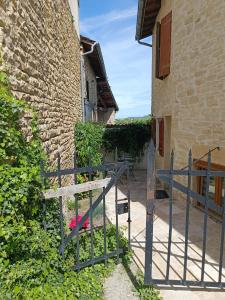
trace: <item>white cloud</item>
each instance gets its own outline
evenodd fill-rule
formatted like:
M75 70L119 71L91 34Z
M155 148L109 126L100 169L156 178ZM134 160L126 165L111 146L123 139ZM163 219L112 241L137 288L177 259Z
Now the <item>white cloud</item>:
M80 27L82 32L88 33L91 31L95 30L100 27L108 25L114 22L116 22L123 21L132 17L136 16L137 12L136 7L134 7L124 10L115 10L103 15L99 15L94 17L87 18L80 22Z
M116 100L120 109L117 118L137 116L143 116L150 113L151 99L151 48L139 45L135 40L135 36L136 16L137 10L135 6L130 9L119 11L112 11L104 15L96 16L92 18L85 19L82 23L81 32L88 35L91 38L99 42L102 50L109 82Z

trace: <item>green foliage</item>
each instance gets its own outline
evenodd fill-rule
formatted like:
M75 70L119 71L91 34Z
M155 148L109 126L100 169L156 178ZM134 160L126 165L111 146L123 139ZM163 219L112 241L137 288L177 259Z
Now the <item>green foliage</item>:
M149 287L145 286L144 283L143 274L140 272L139 271L136 277L137 282L136 291L136 292L140 299L141 300L163 300L163 299L160 295L160 291L151 286Z
M78 205L77 205L75 200L73 199L74 200L68 199L66 205L67 203L67 209L70 210L74 211L76 208L80 208L81 206L81 205L78 201Z
M142 124L146 125L150 124L151 118L151 116L150 115L143 117L129 118L117 119L115 123L117 124L115 125L131 124L131 123L134 124Z
M63 261L58 251L60 244L59 227L59 209L57 200L48 201L46 217L48 232L44 231L42 227L43 215L41 204L41 193L43 186L40 177L40 161L45 157L41 147L36 118L25 102L15 99L10 92L5 73L0 71L0 201L0 299L28 299L101 299L103 279L112 269L113 263L109 263L107 267L102 264L85 269L77 273L72 270L74 264L75 240L67 250ZM20 126L23 115L28 113L31 117L29 128L29 141ZM90 250L88 246L89 236L85 234L80 243L81 247L81 257L86 258ZM115 229L108 228L108 250L112 249L115 244ZM96 253L102 253L103 235L95 231L96 242ZM100 154L96 156L95 163L99 163ZM97 146L93 144L95 151L97 151ZM81 154L82 160L87 157Z
M10 92L5 72L0 72L0 163L0 254L0 263L8 264L15 258L11 257L16 250L15 236L22 235L26 232L29 221L37 218L40 207L40 193L42 185L40 179L40 160L44 157L38 132L35 116L24 102L14 98ZM28 142L21 129L20 122L21 118L25 113L29 113L33 117L30 123L30 140Z
M76 149L78 166L89 166L89 159L91 160L91 164L95 166L102 164L103 152L114 152L117 147L119 155L123 153L129 153L134 159L139 158L143 155L146 143L149 142L151 136L150 131L151 119L149 115L148 117L138 118L130 118L119 120L117 120L116 124L105 127L101 124L91 123L77 123L75 126L75 145Z
M52 235L42 230L38 224L34 222L31 226L30 231L18 237L17 244L18 249L14 256L14 262L7 266L0 268L0 286L2 299L95 299L102 299L104 278L114 269L114 263L111 259L106 266L102 263L98 265L81 270L79 273L72 271L75 262L74 255L76 240L71 243L65 254L67 255L64 261L58 253L59 239L53 239ZM80 242L80 258L82 262L90 256L90 236L85 232L81 237ZM102 229L96 229L94 233L94 238L95 255L103 255L104 251L104 239ZM114 250L116 246L115 227L110 225L107 229L107 250L110 251ZM125 247L127 242L124 238L120 237L120 246ZM21 258L17 257L20 252Z
M43 153L41 147L41 143L39 138L37 125L36 118L35 114L31 111L25 102L20 100L16 100L9 91L9 89L5 73L0 72L0 108L1 106L0 115L0 165L4 164L8 164L12 166L24 165L31 164L36 165L40 162L40 158ZM26 113L31 115L32 120L30 123L30 137L29 142L27 141L25 136L24 136L20 126L21 118Z
M134 158L138 158L143 155L144 149L147 142L149 142L151 136L150 133L150 128L151 118L146 118L142 119L134 119L132 122L132 119L126 119L116 123L116 125L110 126L107 127L104 134L104 146L107 152L114 152L117 147L118 150L118 154L126 153L130 154Z
M102 142L104 130L104 128L102 125L94 123L77 123L75 126L75 145L77 156L77 162L79 167L87 166L91 163L94 166L100 165L102 162L103 155L102 150Z
M104 233L103 228L98 228L93 230L94 250L94 255L95 257L104 256ZM89 234L90 233L86 232L80 236L80 260L82 261L86 261L86 260L91 258L90 255L90 239ZM106 228L107 253L109 253L116 250L117 246L116 239L116 227L112 225L108 225ZM124 249L128 249L127 239L125 239L122 232L120 230L119 235L119 247ZM72 248L73 250L76 244L76 240L74 240L74 246L72 242L70 246L72 252ZM129 256L129 252L127 255Z

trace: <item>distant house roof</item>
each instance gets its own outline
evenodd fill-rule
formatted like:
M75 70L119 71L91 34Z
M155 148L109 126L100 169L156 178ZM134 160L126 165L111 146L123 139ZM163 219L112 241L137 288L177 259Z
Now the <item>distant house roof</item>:
M89 54L88 53L88 58L93 69L95 73L97 79L98 97L99 95L98 104L99 107L108 108L115 108L116 111L120 110L119 109L115 99L108 81L106 72L103 58L100 45L97 43L94 48L93 52ZM81 43L85 52L89 52L92 48L92 46L97 42L95 41L83 36L81 36Z
M88 55L91 65L97 77L106 79L107 77L104 62L100 46L97 42L93 52ZM83 36L81 36L81 43L83 47L84 51L84 53L90 51L92 47L96 42L97 41L95 41Z
M161 7L161 0L139 0L138 7L138 11L136 29L136 40L140 40L147 37L152 35L154 26L155 24L156 18Z

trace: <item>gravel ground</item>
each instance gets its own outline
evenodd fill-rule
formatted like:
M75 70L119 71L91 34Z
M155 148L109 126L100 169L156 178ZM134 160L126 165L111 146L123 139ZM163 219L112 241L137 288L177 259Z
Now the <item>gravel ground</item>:
M139 300L138 296L135 295L134 291L134 287L123 265L119 264L116 268L112 275L110 277L106 279L104 286L104 291L105 289L104 295L104 299L107 300L127 300L125 299L132 300Z

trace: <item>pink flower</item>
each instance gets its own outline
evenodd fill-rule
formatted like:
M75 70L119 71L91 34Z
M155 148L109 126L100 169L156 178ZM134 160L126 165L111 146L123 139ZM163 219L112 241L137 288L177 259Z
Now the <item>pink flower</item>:
M89 226L89 219L87 218L84 223L82 228L87 229Z
M82 217L83 216L79 215L78 216L73 218L70 223L68 227L71 229L75 228L77 226L77 222L78 223L81 221ZM82 227L83 229L87 229L89 226L89 219L87 218L84 223Z

